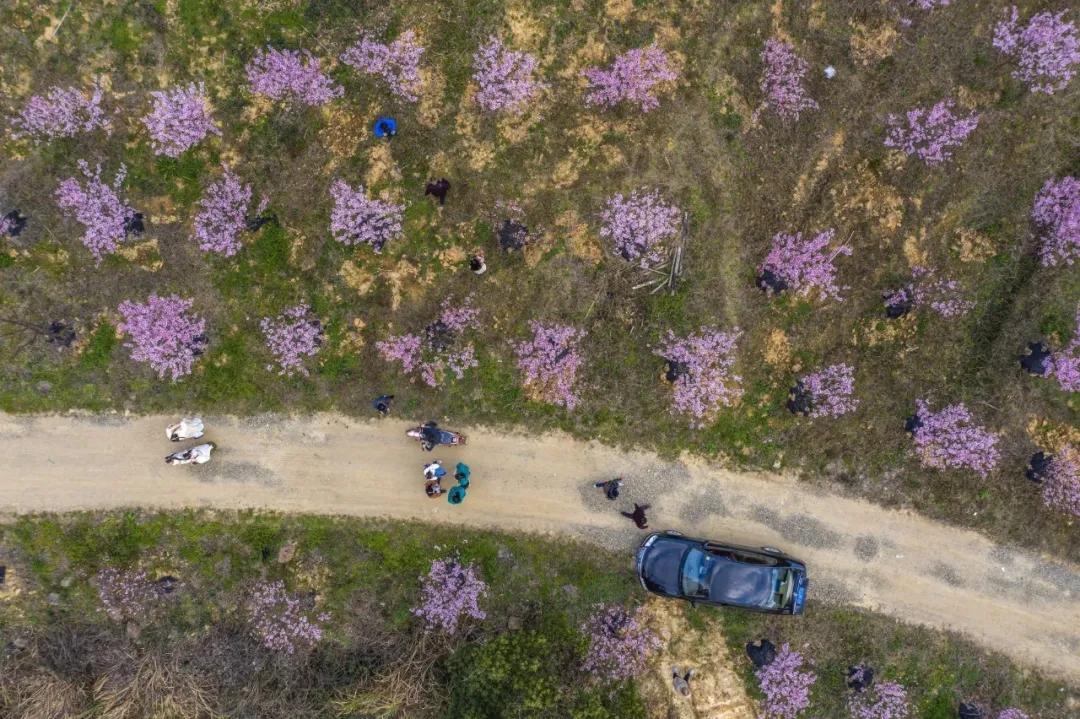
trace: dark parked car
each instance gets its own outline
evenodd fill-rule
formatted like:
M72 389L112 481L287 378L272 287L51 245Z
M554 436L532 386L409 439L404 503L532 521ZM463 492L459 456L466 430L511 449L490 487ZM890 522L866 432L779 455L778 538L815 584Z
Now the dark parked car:
M756 549L685 537L675 531L649 535L636 552L636 566L639 579L646 590L663 596L686 599L693 604L702 603L743 608L762 612L780 614L802 614L804 607L808 581L805 565L771 547Z

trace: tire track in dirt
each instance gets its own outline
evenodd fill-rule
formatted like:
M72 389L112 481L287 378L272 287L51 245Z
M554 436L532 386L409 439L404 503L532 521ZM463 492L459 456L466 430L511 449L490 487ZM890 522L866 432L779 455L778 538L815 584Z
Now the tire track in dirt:
M0 416L0 511L21 512L142 507L266 508L280 511L409 519L565 535L629 553L643 534L617 513L635 501L651 504L650 527L748 544L776 546L805 560L810 567L812 599L842 602L876 610L909 622L958 631L986 646L1070 680L1080 682L1080 566L997 544L977 533L824 491L783 476L730 471L690 458L672 463L647 452L628 452L555 434L533 437L484 429L469 429L470 446L426 454L404 436L404 421L362 422L328 413L307 418L206 418L207 439L220 445L211 463L200 467L169 467L162 458L179 447L166 441L163 428L174 417L66 416ZM464 504L457 506L424 497L420 467L432 457L469 463L474 479ZM619 473L627 478L623 496L610 503L590 483ZM814 621L811 611L800 621Z

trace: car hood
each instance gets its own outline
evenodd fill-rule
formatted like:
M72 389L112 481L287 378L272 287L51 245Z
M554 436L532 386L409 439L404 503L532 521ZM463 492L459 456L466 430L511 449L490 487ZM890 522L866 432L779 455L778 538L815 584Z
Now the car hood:
M672 595L681 595L680 578L680 570L682 559L688 548L684 542L663 537L659 537L648 547L644 548L644 553L640 565L640 575L647 588L652 591Z
M721 559L715 563L709 579L710 593L709 600L730 604L759 607L766 606L772 597L776 572L776 568L741 564Z

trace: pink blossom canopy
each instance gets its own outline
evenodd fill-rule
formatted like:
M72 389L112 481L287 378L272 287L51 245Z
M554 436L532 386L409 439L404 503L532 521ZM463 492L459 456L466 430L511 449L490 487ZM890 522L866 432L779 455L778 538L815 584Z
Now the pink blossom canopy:
M178 157L185 151L198 143L209 134L222 134L214 123L209 110L209 103L204 85L192 83L185 87L179 87L150 93L154 100L152 111L140 120L148 130L155 154Z
M251 91L274 100L283 100L310 106L323 105L344 94L344 90L321 71L319 60L308 51L283 50L267 47L257 51L245 68Z
M189 313L194 301L174 295L162 297L152 293L144 304L125 300L117 309L123 319L117 328L130 339L125 344L131 351L131 357L134 361L148 363L161 379L169 375L173 381L191 373L195 358L204 352L207 342L205 331L205 320Z
M115 252L119 243L126 238L128 224L134 217L135 211L120 198L119 190L126 175L126 167L121 164L111 186L102 181L100 164L92 172L85 161L79 160L78 165L87 181L83 184L73 177L62 180L56 191L56 198L59 208L84 226L81 242L88 248L98 264L107 255Z
M657 86L663 83L675 81L678 77L666 52L655 44L644 48L632 49L616 57L609 68L590 68L581 72L590 84L585 97L585 104L611 108L623 103L636 104L642 112L649 112L659 106L659 100L656 94Z

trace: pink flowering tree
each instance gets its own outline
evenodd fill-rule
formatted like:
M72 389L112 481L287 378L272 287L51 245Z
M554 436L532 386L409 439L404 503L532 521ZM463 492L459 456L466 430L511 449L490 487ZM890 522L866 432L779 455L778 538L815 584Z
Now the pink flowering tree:
M32 96L22 110L12 121L16 137L27 136L39 141L46 141L91 132L98 129L108 131L112 128L101 106L103 95L100 87L94 85L88 95L75 87L53 87L43 95Z
M175 158L204 139L209 134L222 134L211 117L205 85L192 83L185 87L179 87L150 93L154 100L152 111L140 120L148 130L155 153Z
M887 293L884 300L886 308L895 312L889 316L899 316L911 309L926 307L943 317L953 319L964 315L975 306L974 302L967 299L962 295L960 285L956 280L935 278L933 270L923 267L915 267L912 271L912 281L901 288Z
M757 670L755 674L764 697L762 719L796 719L810 704L810 690L818 677L812 672L802 670L804 659L800 653L791 650L789 645L785 643L773 661Z
M243 182L225 166L222 178L209 185L198 204L198 210L193 221L193 237L202 251L216 252L231 258L241 247L239 236L249 225L247 211L252 198L252 188ZM265 211L269 199L263 197L253 215L257 217Z
M642 112L648 112L660 106L656 92L660 84L674 82L678 77L666 52L655 44L647 47L632 49L616 57L609 68L588 68L581 73L589 82L585 98L586 105L612 108L624 102L638 106Z
M1059 349L1051 352L1044 364L1046 371L1045 375L1056 379L1063 390L1069 392L1080 392L1080 305L1077 310L1076 325L1072 339L1065 345Z
M741 335L740 331L724 332L714 327L704 327L698 332L681 338L669 331L663 343L653 353L664 358L675 371L671 373L675 378L673 382L672 408L675 412L690 416L692 427L702 428L712 421L721 407L730 406L738 402L743 393L740 376L733 373L737 341Z
M1031 218L1041 241L1039 255L1041 263L1045 266L1072 265L1080 256L1080 179L1072 176L1066 176L1059 179L1051 179L1046 182L1035 199L1031 213Z
M174 295L162 297L152 293L144 304L125 300L117 309L123 320L117 328L130 339L125 344L131 351L131 360L148 363L162 379L168 374L173 381L191 373L195 358L203 353L208 342L205 332L205 320L189 313L194 301Z
M88 248L98 264L107 255L115 252L118 244L126 238L131 222L135 217L136 212L121 199L119 191L126 174L126 167L121 165L111 185L102 180L100 164L92 172L87 163L80 159L78 166L86 179L85 183L71 177L64 180L59 184L55 194L58 206L67 216L72 217L85 227L80 241Z
M107 615L114 621L119 622L144 619L151 610L154 603L160 596L160 592L144 571L138 570L120 570L107 566L98 572L95 579L100 600Z
M770 38L765 44L761 57L764 67L760 84L760 88L764 96L761 107L755 113L755 118L765 107L773 112L784 122L793 122L798 120L801 113L819 108L818 103L810 98L804 84L809 65L796 54L792 45L776 38Z
M972 416L963 403L948 406L937 412L931 411L927 402L920 399L916 401L917 411L908 424L913 436L917 454L923 466L936 469L961 468L970 469L984 477L997 465L1000 455L997 436L974 423Z
M306 606L304 598L287 592L282 580L257 582L247 593L246 610L251 630L265 648L273 652L289 655L311 648L323 638L323 625L331 619L328 613L316 613Z
M362 34L359 40L340 56L341 61L358 71L365 74L377 76L385 81L393 94L409 102L416 102L419 98L421 82L419 71L420 59L425 49L416 41L415 33L409 29L389 44L379 42L366 33Z
M315 357L323 343L325 334L321 321L313 316L311 309L307 304L301 304L286 310L276 317L263 318L260 323L268 347L278 366L280 375L289 376L298 373L304 376L309 374L304 364L304 357ZM273 369L273 365L268 365L267 370Z
M338 179L331 186L330 191L335 203L331 215L331 233L337 241L350 246L362 244L369 244L376 253L380 252L386 243L400 235L403 227L403 206L366 197L363 185L359 185L354 189L342 180Z
M999 51L1015 60L1018 67L1012 72L1013 77L1028 85L1032 92L1051 94L1065 88L1080 66L1080 36L1074 23L1065 20L1066 10L1055 13L1045 11L1037 13L1030 18L1026 26L1019 23L1019 11L1014 5L1005 18L995 26L993 44Z
M864 691L852 694L849 699L848 706L852 719L907 719L910 715L911 709L906 690L902 685L894 682L877 682Z
M1053 455L1043 473L1042 492L1044 503L1049 507L1080 518L1080 451L1070 445Z
M523 384L528 394L535 400L564 407L568 410L573 410L579 402L576 385L577 373L582 363L579 346L586 333L568 325L543 323L532 321L528 324L533 334L532 339L514 344L517 357L517 365L523 376Z
M583 671L610 681L623 681L644 671L648 657L662 646L656 634L643 623L641 607L632 613L621 605L598 605L580 627L582 634L588 639L588 646L582 667Z
M951 0L909 0L909 4L913 5L923 10L931 10L937 7L947 6L951 4Z
M535 56L524 52L508 50L498 38L491 36L485 44L480 46L473 57L474 79L478 87L475 100L480 107L491 113L504 111L517 115L522 114L531 100L543 90L545 85L534 78L538 62Z
M462 379L467 369L478 365L473 341L460 342L463 335L468 331L479 327L479 311L472 306L471 295L460 305L455 305L449 298L444 301L439 317L425 328L422 334L410 333L392 336L375 344L382 358L388 362L399 362L405 375L419 376L424 383L431 387L438 387L445 381L448 371L458 379Z
M884 143L886 147L899 149L907 155L916 157L928 165L939 165L951 158L954 150L962 145L967 138L978 127L979 117L976 112L962 117L954 112L955 102L945 98L929 108L917 107L910 110L902 117L891 114L888 118L888 132Z
M1008 708L1001 710L997 716L997 719L1030 719L1028 714L1016 708Z
M677 207L664 202L658 191L636 190L628 198L619 193L608 199L601 214L602 224L600 236L613 242L615 252L624 259L636 263L643 269L658 265L664 258L663 245L679 233L681 212Z
M419 604L410 610L413 614L423 620L428 631L439 629L448 634L455 634L461 620L466 617L478 620L486 619L486 613L479 608L479 600L488 592L488 585L480 578L475 566L464 565L455 560L441 559L433 561L428 573L422 577L421 595Z
M854 369L845 363L832 365L800 377L792 391L792 399L789 403L789 407L795 404L796 409L812 417L837 417L852 412L857 408L859 401L854 395Z
M764 261L758 268L758 284L764 289L775 292L790 290L801 297L816 293L822 298L842 299L840 295L841 288L836 284L835 258L840 254L851 255L852 247L843 244L831 249L836 230L829 229L811 238L804 239L801 231L794 234L778 233L773 237L771 249Z
M308 51L281 50L267 47L257 51L245 68L251 91L277 101L283 101L310 106L325 104L343 95L344 90L321 71L319 60Z

